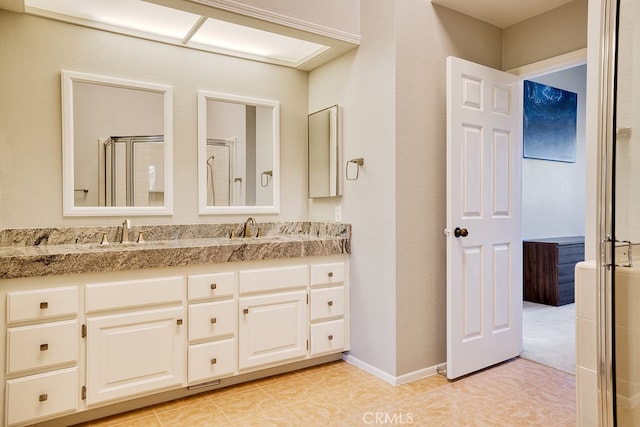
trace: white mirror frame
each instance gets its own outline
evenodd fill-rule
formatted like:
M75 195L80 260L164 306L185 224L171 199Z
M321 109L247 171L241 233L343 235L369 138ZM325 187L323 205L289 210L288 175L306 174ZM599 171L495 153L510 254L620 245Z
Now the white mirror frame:
M280 140L280 132L279 128L280 120L279 102L275 101L227 94L222 93L198 90L198 179L199 201L199 214L276 214L280 212L280 191L279 168ZM248 105L259 107L271 108L273 124L272 147L272 183L273 187L272 194L272 206L207 206L207 176L206 163L207 155L206 151L207 139L207 104L210 100Z
M62 70L62 109L63 121L62 126L63 148L63 216L70 216L162 215L173 215L173 90L172 86L90 74L71 71ZM164 123L164 166L164 206L159 207L111 206L102 206L80 207L74 205L74 147L73 82L80 82L106 86L139 90L158 93L163 95Z

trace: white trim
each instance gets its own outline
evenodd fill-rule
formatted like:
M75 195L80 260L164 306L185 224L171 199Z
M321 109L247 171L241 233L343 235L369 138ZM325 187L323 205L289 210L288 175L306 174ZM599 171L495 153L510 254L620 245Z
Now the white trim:
M433 376L438 374L437 369L446 369L446 363L436 365L398 376L394 376L385 372L350 355L345 353L343 356L344 361L365 371L381 379L394 386L405 384L428 377Z
M583 48L547 59L508 70L506 72L525 78L531 78L550 73L560 71L577 66L586 64L587 60L587 49Z
M303 20L252 6L229 0L192 0L193 2L245 16L274 23L288 27L350 43L360 45L361 35L355 34Z

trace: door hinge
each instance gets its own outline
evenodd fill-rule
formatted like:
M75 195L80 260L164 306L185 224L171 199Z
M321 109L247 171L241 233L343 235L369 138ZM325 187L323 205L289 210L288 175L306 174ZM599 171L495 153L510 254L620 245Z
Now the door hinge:
M626 240L618 240L614 239L610 236L608 236L603 240L601 242L601 265L606 268L610 268L614 265L617 267L633 267L633 242Z
M82 324L81 329L81 337L84 338L87 336L87 329L86 324Z
M86 386L82 386L81 393L81 398L82 400L86 400L86 396L87 392Z
M307 338L306 343L306 349L309 350L309 341Z
M306 297L306 304L309 305L309 294L307 294Z

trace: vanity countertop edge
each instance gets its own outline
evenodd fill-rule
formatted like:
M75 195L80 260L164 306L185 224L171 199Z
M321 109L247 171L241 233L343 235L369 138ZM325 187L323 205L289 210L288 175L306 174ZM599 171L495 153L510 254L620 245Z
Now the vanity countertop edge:
M342 254L349 254L351 250L351 225L341 223L324 223L299 222L295 223L269 223L264 225L268 233L261 237L231 238L226 236L230 225L164 226L145 226L145 235L157 238L140 243L110 243L102 246L95 237L96 233L109 234L115 239L116 231L109 228L83 227L59 229L46 229L0 230L0 279L8 279L97 272L120 271L151 268L248 261Z

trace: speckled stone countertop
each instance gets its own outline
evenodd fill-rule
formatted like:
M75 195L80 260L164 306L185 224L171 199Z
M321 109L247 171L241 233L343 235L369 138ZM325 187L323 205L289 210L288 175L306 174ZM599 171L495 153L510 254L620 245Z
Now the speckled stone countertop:
M58 228L0 229L0 279L47 276L80 273L131 270L136 269L286 258L350 253L351 225L341 223L291 222L286 223L260 223L261 237L229 238L231 232L239 234L243 224L197 225L166 225L132 226L129 232L131 243L112 243L101 245L102 236L106 235L108 242L120 242L121 227L80 227ZM141 231L146 241L140 243L134 243ZM253 235L257 234L257 227L253 227Z

